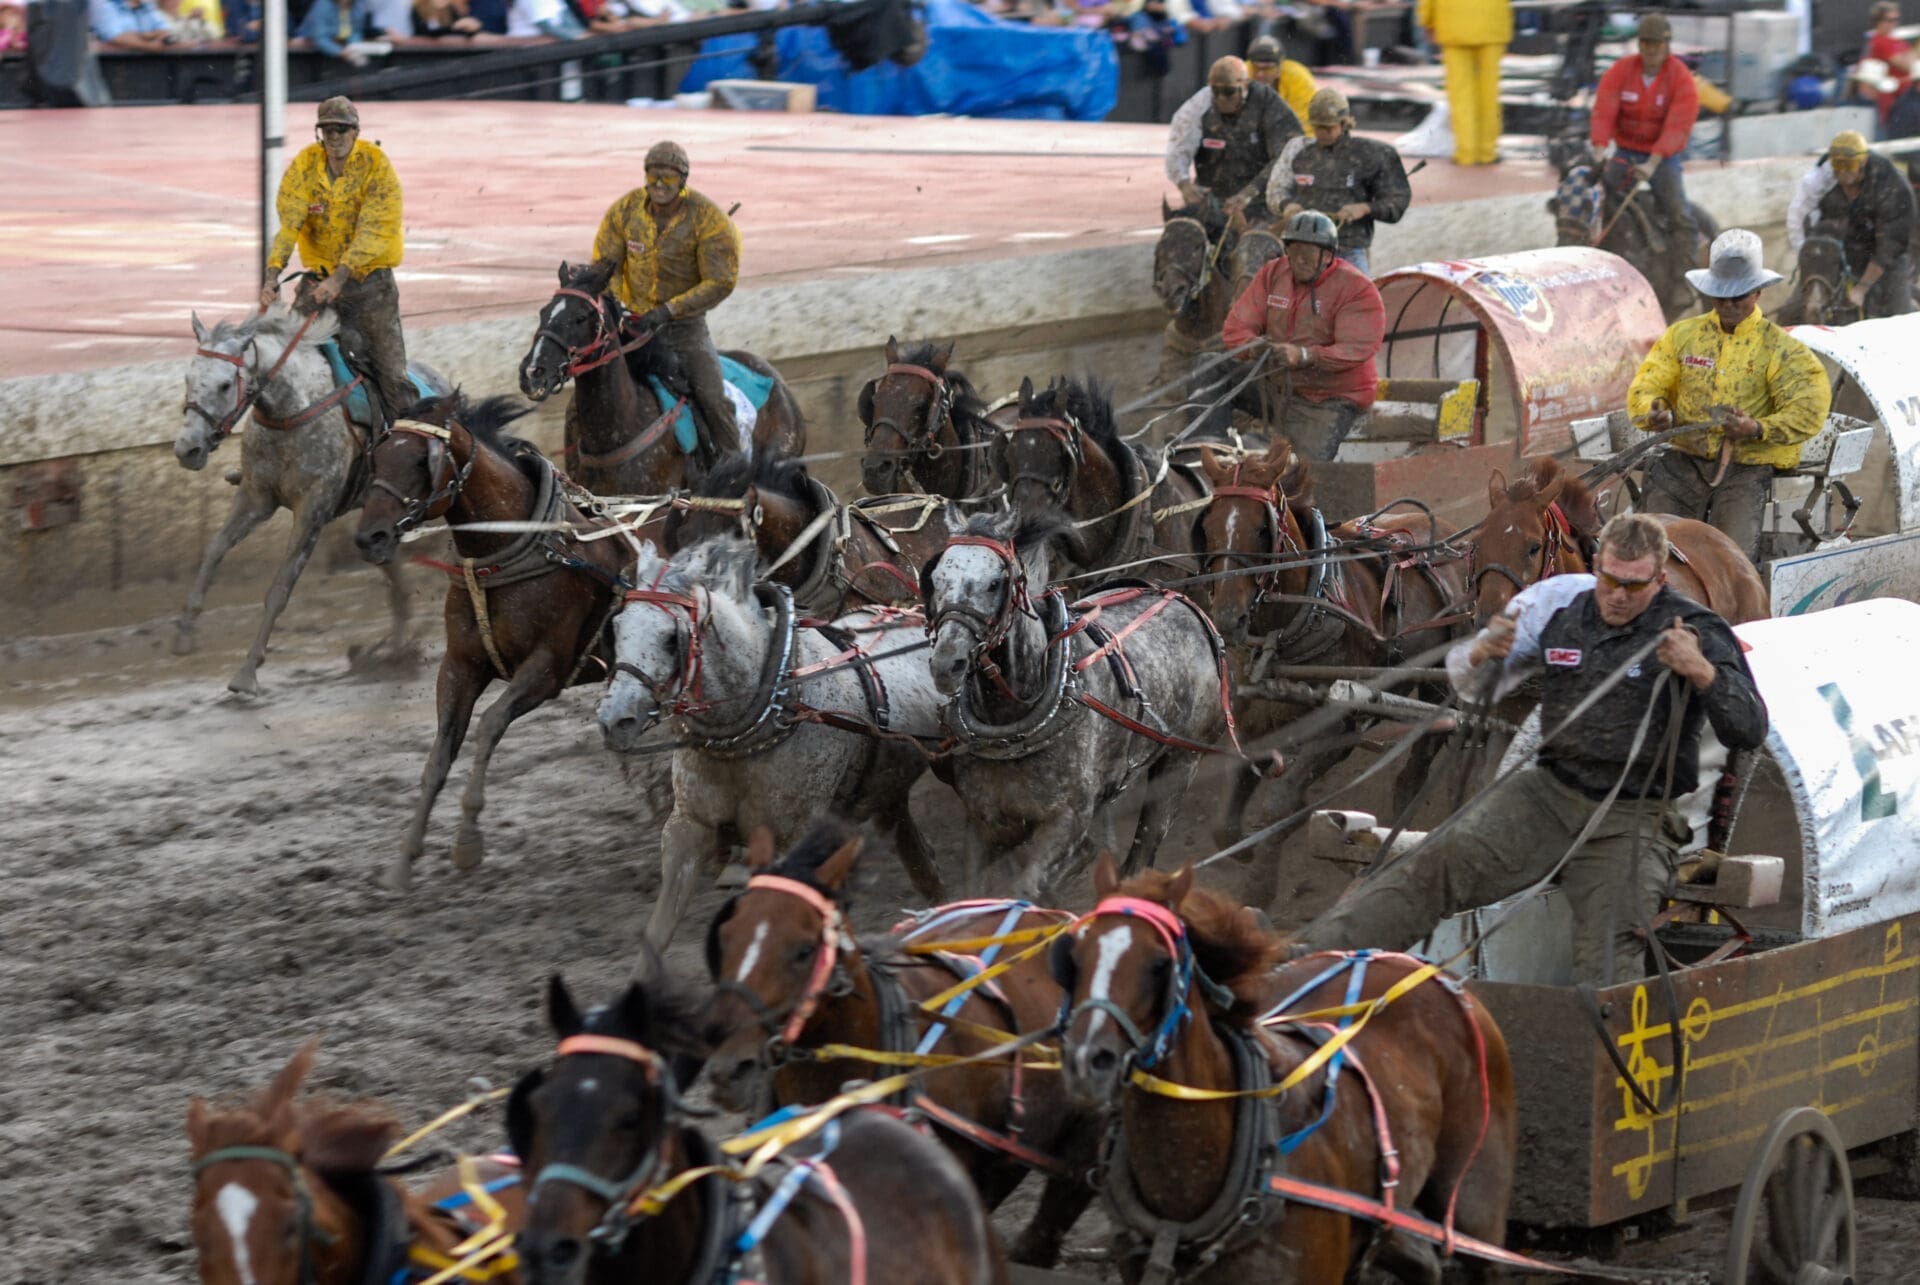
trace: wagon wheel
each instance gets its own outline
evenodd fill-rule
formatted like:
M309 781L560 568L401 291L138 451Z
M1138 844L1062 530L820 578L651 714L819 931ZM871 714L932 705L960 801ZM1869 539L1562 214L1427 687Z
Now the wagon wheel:
M1802 1107L1785 1112L1772 1126L1747 1169L1733 1217L1724 1278L1727 1285L1852 1285L1855 1260L1855 1231L1851 1176L1842 1142L1830 1119L1816 1108Z

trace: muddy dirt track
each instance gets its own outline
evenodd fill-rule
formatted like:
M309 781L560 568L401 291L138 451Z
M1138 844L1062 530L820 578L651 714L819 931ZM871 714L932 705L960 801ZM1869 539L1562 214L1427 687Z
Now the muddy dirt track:
M372 880L401 833L432 727L432 669L355 677L343 661L349 643L377 635L378 582L366 574L309 579L282 622L257 701L227 697L223 685L254 625L253 603L211 610L200 628L204 654L181 661L165 655L162 622L0 645L0 870L0 1283L192 1281L183 1123L189 1096L233 1094L263 1084L304 1037L326 1033L313 1085L336 1094L388 1098L406 1121L421 1122L464 1097L474 1076L502 1086L545 1056L549 1042L539 1005L547 974L562 970L584 998L608 996L632 967L658 871L651 767L625 782L590 719L597 688L582 688L513 728L496 759L484 822L490 849L483 867L462 876L443 861L455 798L445 796L412 894L397 899ZM1909 1280L1920 1257L1920 1222L1909 1205L1863 1202L1861 1280ZM1719 1260L1725 1217L1709 1214L1675 1237L1629 1250L1628 1262L1707 1267ZM879 928L911 897L897 868L880 864L855 913L859 928ZM719 897L706 892L668 959L670 967L694 971L701 932ZM925 783L915 806L935 843L960 820L957 804ZM498 1117L483 1117L452 1136L473 1150L498 1143ZM1162 862L1207 849L1204 824L1193 824ZM421 625L434 653L438 611L421 588ZM1091 1250L1105 1239L1097 1216L1087 1217L1074 1243ZM1296 905L1307 911L1332 891L1322 874ZM1028 1205L1016 1196L1002 1220L1012 1230ZM1098 1276L1098 1262L1083 1258L1073 1270Z

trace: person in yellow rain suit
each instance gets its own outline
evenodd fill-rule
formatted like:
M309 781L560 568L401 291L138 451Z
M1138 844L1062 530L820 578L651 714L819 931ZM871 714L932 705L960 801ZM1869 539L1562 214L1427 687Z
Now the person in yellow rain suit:
M1712 304L1710 312L1673 323L1644 359L1629 390L1628 409L1637 426L1652 433L1681 424L1714 422L1715 429L1680 436L1648 466L1640 511L1705 520L1729 536L1757 561L1763 516L1773 472L1796 467L1803 443L1822 429L1833 397L1825 369L1809 348L1759 312L1759 293L1781 275L1764 268L1760 236L1738 227L1722 233L1712 244L1709 269L1688 271L1688 282Z
M1303 128L1307 126L1309 105L1317 89L1317 83L1310 70L1304 64L1284 57L1281 43L1273 34L1257 37L1249 46L1245 59L1252 81L1269 85L1274 90L1299 119Z
M634 314L640 327L651 331L680 357L715 458L740 449L733 403L728 396L705 314L734 292L739 273L740 237L732 220L710 198L686 186L691 164L684 147L666 140L651 147L644 161L645 185L622 196L607 210L594 241L595 261L613 266L612 289Z
M371 370L386 417L391 423L420 396L407 374L407 361L393 270L402 258L402 190L392 165L379 145L360 140L358 111L346 97L323 100L317 111L316 140L297 153L279 184L276 201L279 229L267 257L261 304L268 307L279 298L280 279L297 244L303 267L322 279L303 285L296 298L297 307L334 307L349 338Z
M1415 20L1441 48L1455 144L1454 162L1465 167L1498 162L1497 147L1502 128L1499 88L1500 61L1513 35L1513 18L1509 0L1419 0Z

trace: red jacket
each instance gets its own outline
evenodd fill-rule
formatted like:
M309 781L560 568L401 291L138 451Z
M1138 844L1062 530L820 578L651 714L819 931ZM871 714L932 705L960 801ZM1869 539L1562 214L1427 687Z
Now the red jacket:
M1691 71L1679 60L1669 55L1651 87L1645 83L1640 55L1634 54L1615 62L1601 78L1591 112L1590 140L1596 148L1616 141L1621 149L1672 157L1684 150L1698 116L1698 96Z
M1307 366L1290 371L1292 390L1309 402L1341 397L1364 408L1372 405L1377 395L1376 356L1384 337L1384 306L1370 277L1343 259L1335 259L1315 281L1302 286L1293 279L1289 260L1283 255L1265 265L1233 305L1223 326L1223 342L1230 350L1256 337L1306 346L1312 360ZM1249 349L1242 357L1250 360L1259 349Z

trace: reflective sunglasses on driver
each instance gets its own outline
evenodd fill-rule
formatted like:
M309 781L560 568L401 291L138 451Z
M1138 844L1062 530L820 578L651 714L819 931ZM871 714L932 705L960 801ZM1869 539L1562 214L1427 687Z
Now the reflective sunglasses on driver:
M1662 583L1665 579L1665 573L1661 572L1650 578L1644 579L1621 579L1605 571L1595 569L1596 582L1607 588L1632 593L1641 592L1648 588Z

